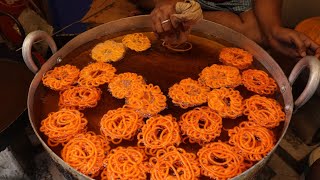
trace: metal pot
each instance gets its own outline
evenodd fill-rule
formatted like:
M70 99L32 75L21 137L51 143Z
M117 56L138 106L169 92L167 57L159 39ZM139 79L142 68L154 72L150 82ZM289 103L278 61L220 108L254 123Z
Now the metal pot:
M308 56L300 60L296 65L287 79L282 70L269 54L258 45L243 35L228 28L210 21L202 20L192 28L192 33L199 32L208 36L213 36L231 43L235 46L242 48L250 52L264 67L273 77L276 81L280 89L286 115L285 122L278 141L272 151L260 161L252 167L233 179L246 179L253 178L257 173L266 163L279 144L285 133L289 125L294 108L296 110L309 100L316 90L320 80L320 63L318 59L312 56ZM91 41L107 35L110 35L130 30L139 30L143 29L151 31L151 22L149 16L136 16L107 23L94 28L83 33L74 38L58 51L52 38L45 33L40 31L36 31L29 34L24 41L22 51L25 62L31 71L36 73L29 90L28 101L28 109L30 122L37 136L40 140L43 146L49 153L52 158L56 162L78 179L91 179L80 173L71 167L49 148L40 135L39 128L36 127L35 120L37 109L35 105L37 96L36 91L41 81L42 76L56 65L64 61L64 57L80 46ZM54 53L50 58L39 70L31 58L31 48L33 43L39 40L46 40ZM291 86L299 74L305 67L309 68L310 74L308 83L303 92L296 101L293 100Z

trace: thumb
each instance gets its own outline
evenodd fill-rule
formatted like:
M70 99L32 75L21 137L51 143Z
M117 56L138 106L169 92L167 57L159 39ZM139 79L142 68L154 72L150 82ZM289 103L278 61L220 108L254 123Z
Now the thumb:
M181 19L177 18L175 15L171 15L170 17L170 21L171 21L173 27L176 29L179 27L180 27L180 26L182 23Z

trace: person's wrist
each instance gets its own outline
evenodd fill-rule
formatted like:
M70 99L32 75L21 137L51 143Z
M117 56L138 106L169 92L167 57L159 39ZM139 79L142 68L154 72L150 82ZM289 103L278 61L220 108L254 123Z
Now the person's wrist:
M275 35L276 37L282 27L278 25L273 25L275 26L269 26L266 30L265 28L264 33L266 37L269 41L273 39L274 39Z

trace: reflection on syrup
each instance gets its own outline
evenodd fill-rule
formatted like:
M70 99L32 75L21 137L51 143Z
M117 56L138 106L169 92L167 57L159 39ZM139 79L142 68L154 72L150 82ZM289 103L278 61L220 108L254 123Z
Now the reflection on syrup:
M151 83L159 86L164 94L167 96L169 87L181 80L189 77L196 80L202 69L213 64L221 64L218 60L219 50L226 46L230 46L230 44L218 42L216 39L212 40L198 36L191 35L189 41L194 45L190 51L182 53L170 51L161 45L162 41L157 41L152 33L146 33L152 41L152 46L149 50L138 53L127 49L124 59L111 64L117 69L117 74L127 72L132 72L143 76L147 83ZM108 90L107 84L99 86L103 92L101 99L96 108L88 108L82 111L88 120L88 130L93 131L100 135L100 120L105 113L109 110L118 108L124 106L125 100L120 100L113 97ZM44 87L40 84L36 93L41 99L36 100L35 109L38 109L35 120L37 129L39 129L40 121L46 117L51 112L58 110L59 93ZM81 46L65 57L60 65L69 64L74 65L81 69L93 62L90 56L90 51L97 43L102 42L111 37L102 37L101 39L92 41ZM245 115L236 119L223 119L223 128L220 137L215 140L227 141L228 137L227 130L237 125L246 119ZM183 109L173 104L168 96L167 97L167 108L159 114L164 115L171 114L178 120L182 114L194 108ZM201 148L198 144L182 143L180 146L188 151L196 153ZM254 94L246 90L243 86L235 88L240 91L242 96L247 98ZM280 136L283 128L283 122L280 126L274 129L277 139ZM124 141L120 144L121 146L136 145L138 140L134 139L130 142ZM61 145L51 149L60 156ZM255 62L251 68L263 69L260 63ZM121 42L122 35L113 39L116 41ZM278 93L272 97L282 97ZM45 141L47 137L40 133ZM283 100L278 98L279 102ZM111 146L116 148L116 145ZM207 179L203 177L202 179Z

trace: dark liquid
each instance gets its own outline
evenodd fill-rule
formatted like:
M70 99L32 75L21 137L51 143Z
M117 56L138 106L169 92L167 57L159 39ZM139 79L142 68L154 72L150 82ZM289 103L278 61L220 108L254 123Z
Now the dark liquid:
M188 40L192 43L193 47L190 51L183 53L172 52L161 45L162 41L157 41L152 33L146 33L152 41L152 46L149 50L139 53L129 50L126 53L124 58L118 62L111 63L117 70L116 74L127 72L133 72L143 76L147 83L151 83L159 86L164 94L168 94L169 87L183 79L187 78L198 79L198 75L204 68L213 64L221 64L218 60L220 49L226 46L233 46L225 42L214 40L193 35ZM109 92L106 84L99 87L103 92L102 97L96 108L88 108L82 111L88 120L88 130L93 131L100 135L100 120L105 113L109 110L118 108L123 106L125 101L114 98ZM58 111L59 93L44 87L40 84L36 94L40 94L39 104L35 106L40 108L38 112L39 117L35 119L36 123L39 130L40 121L46 118L48 113ZM110 38L104 37L81 46L64 58L60 65L69 64L74 65L81 69L94 61L90 58L90 51L96 44ZM247 118L243 116L236 119L223 119L223 129L220 137L214 140L228 141L228 137L227 130L236 126ZM167 102L168 108L161 112L162 115L171 114L178 120L182 114L194 108L182 109L172 103L170 98L167 96ZM179 145L189 152L196 153L201 147L196 144L184 144ZM254 94L250 92L242 86L235 88L240 91L242 96L247 98ZM122 142L119 146L132 146L136 145L136 139L130 142L126 141ZM280 126L273 130L278 139L283 128L283 122ZM262 69L261 63L255 62L251 68ZM53 148L54 152L60 155L61 145L56 148ZM121 42L122 37L120 36L113 40ZM280 97L277 93L273 98ZM47 138L41 133L40 133L45 140ZM112 145L113 148L119 145Z

